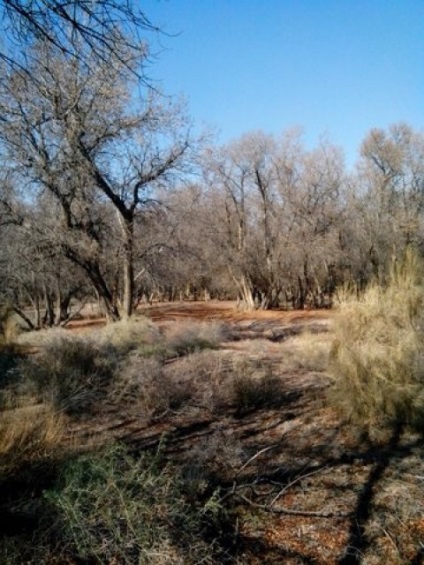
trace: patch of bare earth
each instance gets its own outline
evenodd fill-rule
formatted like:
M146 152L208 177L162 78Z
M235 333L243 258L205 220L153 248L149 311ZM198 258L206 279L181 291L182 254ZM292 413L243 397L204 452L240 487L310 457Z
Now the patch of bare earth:
M239 563L310 563L326 565L423 563L424 550L424 468L422 438L404 433L395 434L377 446L359 439L325 402L325 394L330 382L325 372L325 359L331 343L331 313L327 311L281 312L237 312L233 303L210 302L155 305L143 308L142 313L152 319L166 333L175 323L196 321L223 323L225 337L219 349L209 353L225 374L226 368L237 366L240 375L255 368L279 379L282 393L277 405L265 405L241 411L230 403L214 406L201 401L191 401L182 409L166 409L163 414L148 415L135 403L131 405L112 402L101 406L96 414L81 420L69 429L69 440L78 445L96 444L114 438L124 441L134 450L156 448L161 441L168 457L183 464L193 480L204 480L218 486L221 499L235 508L238 518ZM184 373L186 358L169 359L165 370L179 377Z

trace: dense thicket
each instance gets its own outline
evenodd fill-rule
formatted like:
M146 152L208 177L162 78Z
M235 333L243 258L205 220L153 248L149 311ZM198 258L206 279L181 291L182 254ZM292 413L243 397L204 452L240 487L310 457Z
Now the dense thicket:
M105 12L99 3L72 2L74 18L69 19L65 3L3 2L6 26L14 21L20 24L7 34L0 83L0 297L32 327L66 322L72 314L72 305L97 298L111 320L130 316L142 298L233 298L246 308L295 307L331 307L337 287L352 282L360 289L373 278L383 280L390 260L412 244L420 253L423 242L424 135L404 124L370 131L362 143L356 169L347 173L341 150L324 139L313 149L306 148L298 131L288 131L277 137L254 131L225 146L214 145L204 136L195 137L184 107L147 85L143 69L147 54L145 43L135 40L134 30L152 26L128 4L110 0L111 10ZM14 58L6 54L15 40L20 47ZM23 29L31 32L22 39Z
M372 279L384 280L388 263L410 245L422 250L423 240L424 136L405 124L394 125L387 131L374 129L365 137L355 172L347 174L340 150L324 140L314 150L306 150L299 135L290 131L277 138L260 132L250 133L227 146L203 148L188 136L179 108L162 108L155 99L141 114L126 116L125 102L118 108L109 88L107 99L94 102L95 89L91 81L87 99L75 103L70 87L66 89L67 100L62 116L46 117L60 89L30 102L28 86L2 92L2 107L5 111L1 134L4 155L1 218L2 245L0 255L2 297L25 317L29 307L33 312L27 321L34 326L65 322L72 302L100 297L111 317L129 316L141 298L237 298L245 308L331 306L337 289L346 282L362 288ZM11 114L11 91L18 98ZM63 67L56 63L49 75ZM202 174L193 177L193 166ZM85 102L90 112L82 112ZM10 76L10 82L23 79Z

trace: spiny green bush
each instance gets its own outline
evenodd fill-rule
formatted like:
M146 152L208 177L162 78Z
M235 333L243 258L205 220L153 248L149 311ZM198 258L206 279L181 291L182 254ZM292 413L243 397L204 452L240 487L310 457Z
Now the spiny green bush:
M340 305L340 310L334 324L335 338L331 352L330 370L334 379L334 384L329 394L330 401L336 405L349 420L373 436L391 427L407 424L422 429L424 413L424 318L422 310L424 305L424 291L422 263L413 252L407 251L403 259L393 264L386 285L371 284L362 295L346 294Z
M59 547L64 547L78 562L106 564L188 564L225 562L225 553L210 535L211 529L218 533L220 520L225 518L216 494L201 500L187 497L185 483L174 467L163 463L158 455L130 455L123 446L115 446L104 452L81 457L67 466L55 490L50 491L46 496L56 520L55 535Z

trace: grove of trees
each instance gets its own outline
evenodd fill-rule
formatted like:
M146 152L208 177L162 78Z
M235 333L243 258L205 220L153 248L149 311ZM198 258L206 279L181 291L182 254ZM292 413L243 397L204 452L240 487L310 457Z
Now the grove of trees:
M388 264L408 246L423 250L424 164L424 135L406 124L395 124L387 130L373 129L364 137L355 171L347 172L342 151L324 138L313 149L305 148L300 131L289 130L276 137L260 131L248 133L226 145L217 147L208 136L196 134L183 104L168 97L149 84L144 70L149 48L137 35L154 29L148 19L127 2L33 2L5 0L1 3L7 39L0 54L0 300L18 313L31 328L63 323L69 318L71 302L99 299L111 321L131 316L140 300L155 293L167 299L210 297L237 299L242 308L296 308L332 306L338 287L351 283L361 290L373 277L384 280Z

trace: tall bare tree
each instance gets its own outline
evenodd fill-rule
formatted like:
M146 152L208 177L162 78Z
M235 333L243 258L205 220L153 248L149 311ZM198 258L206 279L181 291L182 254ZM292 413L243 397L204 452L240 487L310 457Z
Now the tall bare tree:
M344 166L340 151L324 141L314 151L306 151L299 136L288 132L279 139L257 132L245 136L228 146L211 152L207 166L210 198L215 200L216 227L222 258L226 263L241 300L247 308L277 306L289 302L296 307L304 307L307 301L316 305L324 304L324 295L331 295L332 264L337 261L338 229L340 214L339 196L344 179Z
M384 276L385 269L391 257L403 252L405 246L412 245L422 249L424 241L424 135L404 123L392 125L388 130L372 129L365 138L361 146L361 157L356 178L357 192L361 197L357 201L360 207L364 227L362 237L363 244L376 276Z
M182 107L150 90L143 101L133 99L134 75L129 67L137 63L130 57L118 67L98 60L95 68L51 49L43 43L33 55L29 74L13 70L1 80L0 101L3 122L0 134L7 162L20 176L22 183L30 180L38 195L48 192L56 201L63 229L55 234L60 239L63 253L85 271L101 297L112 319L132 315L134 300L134 269L135 223L142 222L146 209L158 205L154 190L160 185L171 185L180 174L188 171L196 145ZM111 223L111 208L120 233L119 256L121 267L122 304L120 309L113 289L106 279L102 259L109 244L107 230Z

